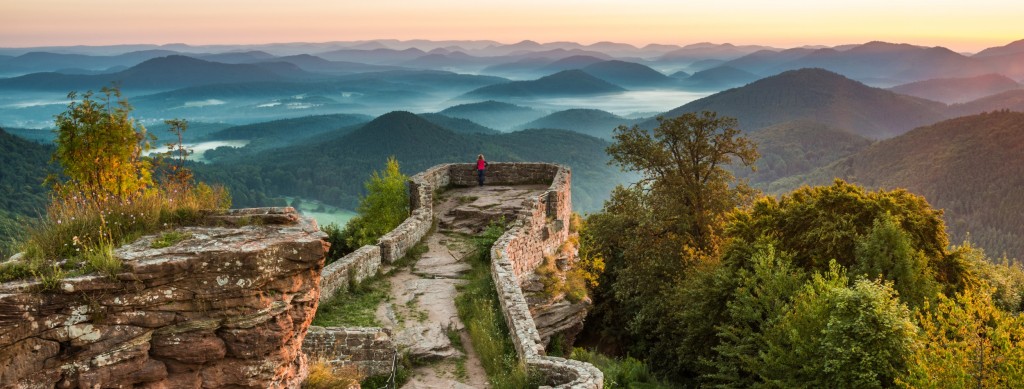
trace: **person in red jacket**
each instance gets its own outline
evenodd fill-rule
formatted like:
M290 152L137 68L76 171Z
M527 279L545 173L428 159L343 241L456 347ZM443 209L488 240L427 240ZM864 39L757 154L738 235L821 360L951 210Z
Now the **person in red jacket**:
M487 166L487 162L484 158L483 154L479 154L476 163L476 167L478 174L478 182L481 187L484 185L484 181L485 171Z

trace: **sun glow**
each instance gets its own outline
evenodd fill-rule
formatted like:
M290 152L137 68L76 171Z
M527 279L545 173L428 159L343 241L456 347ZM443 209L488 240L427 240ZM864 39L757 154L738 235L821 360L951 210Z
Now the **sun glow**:
M965 3L946 0L897 2L874 0L844 3L798 0L768 2L729 0L697 3L660 0L630 1L549 1L483 2L467 0L343 2L331 0L310 0L299 2L221 0L216 2L193 0L138 2L119 0L84 2L73 0L6 1L0 8L0 46L13 47L57 45L143 43L230 44L250 43L344 41L391 38L444 40L489 39L509 43L529 38L540 42L573 41L584 43L611 41L643 45L650 43L683 44L705 41L771 45L781 47L847 44L878 40L933 46L940 45L963 51L973 51L1020 39L1019 20L1024 14L1024 1L984 0Z

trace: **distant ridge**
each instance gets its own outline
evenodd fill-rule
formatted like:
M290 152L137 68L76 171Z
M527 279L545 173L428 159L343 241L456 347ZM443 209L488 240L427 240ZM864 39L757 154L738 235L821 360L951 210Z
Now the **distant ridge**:
M518 81L482 87L467 93L463 97L490 97L494 98L511 97L520 97L567 96L605 94L624 91L623 88L600 79L579 70L567 70L535 80L529 81Z
M582 68L584 72L616 85L620 85L628 88L633 87L669 87L677 81L645 65L637 63L618 60L612 60L597 62Z
M700 71L693 74L681 83L688 88L706 90L720 90L745 85L760 78L760 77L752 73L729 66L724 65Z
M1024 186L1024 113L1000 111L957 118L918 128L900 136L880 142L837 163L819 170L800 182L823 183L839 176L868 187L903 188L925 196L936 208L944 209L952 244L960 244L970 232L970 240L984 249L991 256L997 258L1005 253L1011 258L1024 259L1024 226L1018 217L1024 213L1024 198L1019 192Z
M1022 88L1020 84L1010 78L996 74L986 74L981 76L962 78L944 78L927 80L900 85L889 89L895 92L942 102L949 104L962 103L993 95L1010 90Z
M600 138L611 140L614 129L620 125L632 125L632 120L626 119L605 111L594 109L570 109L553 113L520 126L518 128L529 129L565 129Z
M963 116L998 110L1008 110L1020 112L1024 112L1024 89L1015 89L1004 92L965 103L951 105L948 110L951 117Z
M451 117L467 119L491 128L502 129L509 129L520 124L537 119L545 114L532 108L491 100L481 102L462 104L446 108L438 113Z
M697 100L667 112L665 116L673 117L689 112L708 110L715 111L720 115L735 117L739 120L740 127L746 130L755 130L775 124L798 119L808 119L839 128L847 129L861 136L874 139L888 138L905 132L917 126L933 123L945 118L945 105L940 103L870 87L835 73L822 69L803 69L786 72L759 80L742 87L728 90ZM653 127L657 123L650 121L644 123L644 127Z
M108 74L90 75L67 75L55 73L36 73L8 79L0 79L0 87L17 88L32 90L58 90L63 91L74 90L97 89L118 81L124 89L165 89L186 87L209 84L276 81L303 79L309 79L313 76L292 64L280 62L255 64L228 64L212 62L181 55L173 55L148 60L123 71Z
M275 141L300 139L319 134L334 131L345 127L368 122L372 117L356 114L333 114L331 115L318 115L287 119L230 127L208 135L206 139L221 140L244 140L271 139ZM292 143L288 141L282 143Z
M439 126L450 130L457 133L472 134L497 134L501 132L484 126L467 119L447 116L439 113L427 113L417 115Z
M270 152L245 148L211 166L199 166L197 174L219 177L230 188L235 199L248 199L289 194L353 208L362 193L360 184L367 179L371 171L381 169L389 155L397 157L405 173L417 172L439 163L473 161L477 154L483 152L490 161L548 161L558 163L572 163L574 192L573 205L584 210L595 210L619 180L620 173L607 164L609 158L604 152L608 142L571 131L552 129L528 130L497 134L456 133L409 112L395 111L383 115L346 134L328 134ZM246 178L254 174L263 178L257 182Z

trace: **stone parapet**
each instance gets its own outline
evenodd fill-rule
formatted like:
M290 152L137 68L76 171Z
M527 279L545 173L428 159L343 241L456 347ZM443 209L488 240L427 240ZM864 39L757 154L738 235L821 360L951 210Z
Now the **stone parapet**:
M347 290L353 283L358 283L377 274L381 264L380 246L367 245L327 265L322 273L320 302L324 302L330 299L338 292Z
M551 184L548 191L527 203L517 218L491 248L492 276L496 286L502 311L505 316L516 351L529 369L537 371L546 377L546 387L561 388L598 389L603 387L603 373L589 363L546 356L542 341L521 286L527 274L534 271L542 262L544 256L554 253L568 238L568 225L571 214L571 174L568 168L557 165L549 165L556 167L548 179ZM520 177L535 177L542 168L532 166L528 169L508 169L520 172L527 171Z
M124 263L120 272L112 276L89 275L62 280L56 290L42 290L37 280L0 283L0 382L0 387L81 387L298 388L308 373L307 359L300 348L319 301L321 272L327 245L314 220L299 217L291 208L265 208L213 213L201 226L176 229L190 237L167 248L151 247L160 234L146 236L115 250L114 255Z
M355 366L359 372L365 376L388 375L394 370L397 356L397 350L392 340L392 334L388 329L372 327L351 327L343 328L311 326L303 343L303 350L310 358L323 359L335 366Z
M549 379L546 387L565 388L602 388L604 374L588 363L545 356L543 344L521 287L522 282L542 263L545 255L551 255L569 238L568 226L572 211L571 194L571 171L565 166L546 163L490 163L486 175L486 185L515 185L550 184L549 189L535 199L529 199L508 230L492 248L492 274L499 296L500 304L520 359L525 362L528 368L539 372ZM411 214L400 226L380 239L376 246L367 246L348 256L357 255L364 259L339 260L359 266L392 262L402 257L429 232L433 222L433 202L435 193L450 186L477 186L477 174L474 163L437 165L411 177L409 182ZM323 296L332 295L348 283L332 282L324 286ZM346 355L343 347L337 341L339 355ZM377 251L366 247L379 247Z

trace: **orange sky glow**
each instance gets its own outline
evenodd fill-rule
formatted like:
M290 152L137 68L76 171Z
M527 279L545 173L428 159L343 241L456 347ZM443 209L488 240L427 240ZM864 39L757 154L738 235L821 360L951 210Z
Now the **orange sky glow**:
M601 41L623 42L641 46L649 43L684 44L708 41L717 43L760 44L783 47L861 43L873 40L946 47L960 51L974 51L1023 39L1024 0L930 0L867 0L836 2L816 0L780 0L772 1L726 0L695 2L672 0L519 0L515 1L443 0L384 0L362 1L330 0L151 0L147 1L109 0L7 0L0 4L0 47L145 43L231 44L344 41L376 39L489 39L510 44L527 38L538 42L574 41L586 44Z

